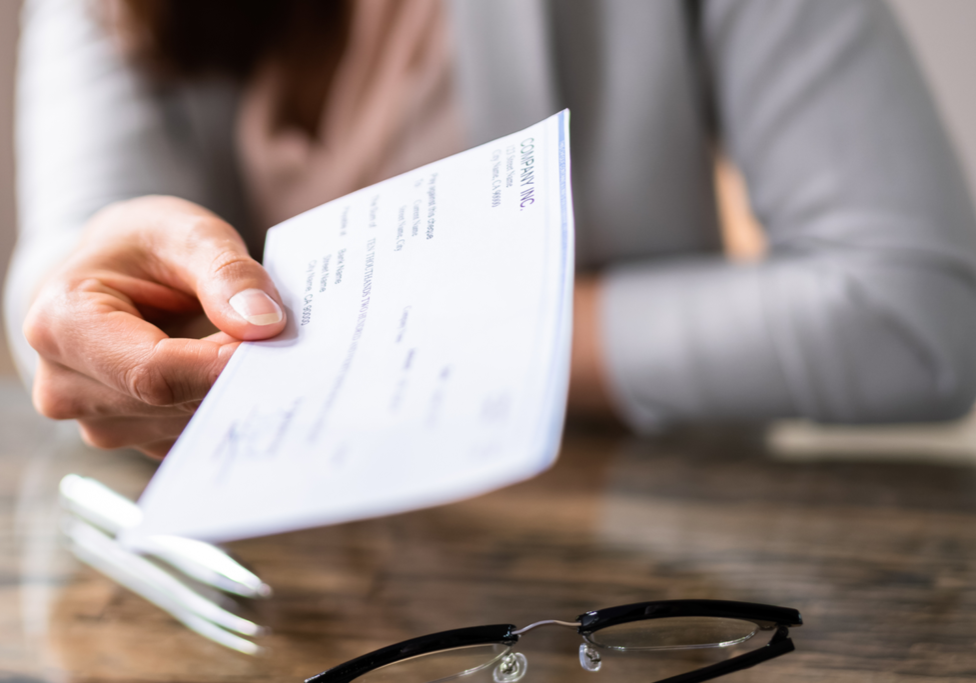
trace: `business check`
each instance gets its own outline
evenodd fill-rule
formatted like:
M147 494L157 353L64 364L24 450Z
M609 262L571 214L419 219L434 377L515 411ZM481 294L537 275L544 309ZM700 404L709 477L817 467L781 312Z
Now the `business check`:
M163 533L221 542L390 514L461 500L532 477L551 465L557 456L565 411L570 355L574 240L567 110L532 127L352 193L276 225L268 232L264 263L281 294L289 320L283 334L269 341L242 343L139 500L144 520L123 539L138 547L139 539Z

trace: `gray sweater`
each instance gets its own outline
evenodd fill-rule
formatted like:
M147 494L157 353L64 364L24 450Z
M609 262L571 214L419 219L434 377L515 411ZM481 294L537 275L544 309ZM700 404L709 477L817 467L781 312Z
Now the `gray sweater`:
M643 432L679 420L805 417L826 421L857 422L941 419L967 411L976 389L976 222L961 172L921 75L890 12L881 0L702 0L697 21L680 0L452 0L459 84L472 145L514 131L567 106L571 109L578 266L606 274L600 326L613 397L629 424ZM37 281L71 249L87 217L111 201L152 193L174 194L201 203L227 218L256 246L263 237L249 231L232 141L237 90L216 81L156 91L122 62L79 0L27 0L21 49L17 133L21 233L5 292L8 327L23 375L30 376L33 356L18 331ZM756 265L731 264L722 258L712 181L711 149L720 144L745 174L753 210L768 233L769 257Z

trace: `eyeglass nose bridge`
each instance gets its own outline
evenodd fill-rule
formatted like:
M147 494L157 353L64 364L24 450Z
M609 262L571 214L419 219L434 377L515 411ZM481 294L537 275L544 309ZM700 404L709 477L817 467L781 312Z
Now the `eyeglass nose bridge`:
M588 642L583 642L579 648L579 659L581 667L587 671L594 672L599 671L602 666L602 658L598 651ZM544 626L558 626L578 631L581 626L581 622L569 622L557 620L543 620L514 631L513 635L520 636L529 631ZM498 683L510 683L521 678L524 674L527 663L524 656L518 653L521 658L521 669L518 673L516 678L508 678L506 674L499 674L505 664L504 662L499 664L494 673L494 680ZM517 653L513 653L510 657Z

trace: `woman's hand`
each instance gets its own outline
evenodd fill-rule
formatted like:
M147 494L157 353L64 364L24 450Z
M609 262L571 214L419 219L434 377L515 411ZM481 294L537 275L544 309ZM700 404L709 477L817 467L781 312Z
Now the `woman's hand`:
M39 412L53 419L77 419L85 442L101 448L134 447L151 456L164 457L241 341L270 338L281 332L286 324L278 293L263 267L248 255L245 244L233 228L210 212L190 202L170 197L144 197L107 207L90 220L78 250L46 281L29 312L23 333L40 356L33 388L33 403ZM177 333L204 316L220 331L202 339L179 337Z

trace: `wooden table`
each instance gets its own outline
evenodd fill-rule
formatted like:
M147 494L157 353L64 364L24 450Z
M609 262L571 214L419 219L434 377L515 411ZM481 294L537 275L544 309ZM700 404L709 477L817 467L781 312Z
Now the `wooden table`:
M792 632L798 651L723 681L970 681L976 674L976 469L967 464L783 461L767 451L759 432L732 428L688 430L649 440L576 427L567 434L559 464L536 480L459 504L392 517L235 543L231 549L277 590L272 600L247 608L274 631L261 640L271 653L257 659L229 652L193 634L159 610L72 559L59 544L54 486L66 471L90 475L134 497L152 474L153 464L130 452L102 453L80 446L69 424L60 428L32 416L26 397L10 383L0 384L2 469L3 579L0 589L0 681L296 681L367 650L413 636L460 626L496 623L526 624L544 618L571 619L589 609L654 599L715 598L762 602L800 608L806 623ZM529 648L530 670L524 681L614 680L582 671L576 661L576 634L538 631Z

